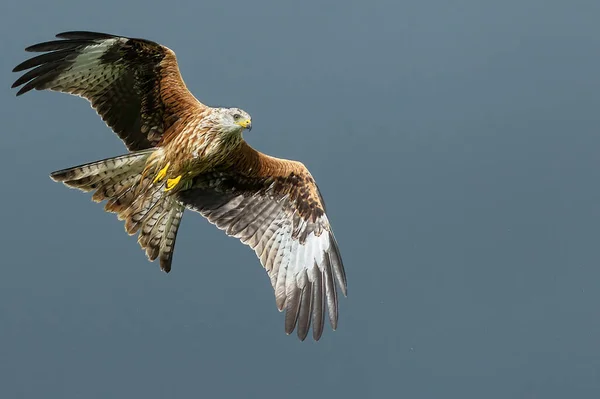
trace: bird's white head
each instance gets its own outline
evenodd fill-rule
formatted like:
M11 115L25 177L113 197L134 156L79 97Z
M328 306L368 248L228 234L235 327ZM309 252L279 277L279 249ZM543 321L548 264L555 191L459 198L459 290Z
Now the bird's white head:
M241 134L245 128L246 129L251 130L252 126L252 122L251 117L247 112L238 108L217 108L217 115L218 121L223 132L231 134L234 133Z

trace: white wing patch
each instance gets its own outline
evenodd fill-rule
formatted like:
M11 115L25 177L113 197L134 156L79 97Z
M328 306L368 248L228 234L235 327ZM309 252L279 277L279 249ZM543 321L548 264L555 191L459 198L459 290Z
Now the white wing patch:
M118 41L124 41L127 39L115 38L106 40L98 44L87 46L84 51L75 57L73 64L62 72L56 79L49 83L46 88L58 91L65 91L74 94L81 95L84 91L97 90L101 90L111 85L120 75L120 68L112 64L102 64L101 70L97 70L101 63L101 57Z
M346 296L346 280L340 255L326 215L320 216L315 223L306 223L302 222L294 227L294 220L298 218L293 207L287 197L276 199L260 195L247 196L241 195L233 196L221 201L209 198L215 193L211 191L197 191L190 198L183 201L191 209L198 211L212 223L229 235L238 238L245 244L253 248L270 278L279 311L286 310L285 323L285 331L289 334L297 327L297 332L300 339L305 339L312 321L313 329L313 337L318 341L323 329L323 322L326 306L332 328L336 330L338 321L337 286Z

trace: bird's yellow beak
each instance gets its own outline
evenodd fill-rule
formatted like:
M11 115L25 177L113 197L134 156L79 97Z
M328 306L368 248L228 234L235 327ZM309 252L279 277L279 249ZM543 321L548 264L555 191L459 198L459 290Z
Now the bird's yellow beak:
M251 130L252 126L251 120L249 119L245 119L247 120L243 120L235 123L242 127L246 129Z

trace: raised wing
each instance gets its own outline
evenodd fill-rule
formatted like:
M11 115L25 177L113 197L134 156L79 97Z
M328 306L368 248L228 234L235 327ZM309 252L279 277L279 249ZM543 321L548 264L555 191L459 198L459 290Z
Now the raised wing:
M337 329L338 311L336 280L345 296L347 292L346 277L339 250L325 211L324 205L314 180L303 164L297 162L280 160L263 155L245 145L245 150L232 169L207 173L197 177L192 188L179 193L179 200L190 209L197 211L229 235L238 238L255 251L271 280L275 292L277 308L281 311L285 309L285 330L288 335L297 327L298 338L305 340L312 322L314 339L319 340L323 331L325 311L327 306L330 323L333 329Z
M130 151L146 149L157 145L167 130L178 120L206 108L187 89L181 77L174 52L166 47L147 40L122 37L107 34L88 32L66 32L55 35L61 39L29 46L25 51L45 53L27 60L15 67L12 72L28 71L15 81L12 87L22 86L16 95L23 94L33 89L58 91L81 96L87 99L106 123L123 140Z

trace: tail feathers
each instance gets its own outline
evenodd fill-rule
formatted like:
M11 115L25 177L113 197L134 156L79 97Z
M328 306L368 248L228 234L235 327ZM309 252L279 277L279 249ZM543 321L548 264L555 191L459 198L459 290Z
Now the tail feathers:
M159 257L161 269L168 273L171 269L171 265L178 228L185 208L179 203L168 197L160 207L160 211L155 211L145 219L140 229L138 241L141 247L146 250L147 258L152 261Z
M119 214L120 218L125 220L125 228L128 234L132 235L137 233L146 220L156 213L163 213L167 204L166 198L163 195L163 184L153 186L151 185L145 187L141 187L142 192L137 196L136 196L131 204Z
M124 175L129 176L139 174L143 171L146 161L153 151L151 150L145 150L95 162L53 172L50 176L54 181L62 182L68 186L88 192L97 188L111 181L115 178Z
M98 190L94 195L92 199L98 202L107 197L108 200L105 206L105 211L115 213L117 213L119 220L123 220L123 216L124 212L134 201L139 192L137 189L138 186L148 184L149 181L142 181L142 177L139 175L132 175L116 184L103 190Z
M148 187L144 194L137 197L127 209L118 215L125 220L125 228L130 236L139 232L138 242L145 251L149 260L153 261L158 258L160 259L160 268L167 273L171 270L171 264L177 232L185 207L178 202L173 197L164 194L164 184Z
M161 269L166 272L170 271L177 232L185 208L178 202L164 191L164 182L153 184L153 175L146 176L144 172L148 158L154 150L145 150L66 169L52 173L51 178L56 181L62 182L66 185L87 192L95 190L92 199L97 202L107 200L105 211L116 213L118 218L125 221L125 228L128 234L132 235L139 232L138 242L145 251L149 260L153 261L159 257Z

